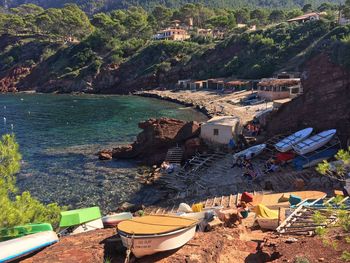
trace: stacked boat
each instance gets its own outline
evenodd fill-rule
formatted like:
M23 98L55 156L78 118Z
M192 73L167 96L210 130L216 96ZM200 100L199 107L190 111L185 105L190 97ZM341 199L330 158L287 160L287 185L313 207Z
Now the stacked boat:
M323 161L328 159L336 154L338 148L333 148L325 149L319 152L316 151L329 143L335 135L336 131L335 129L327 130L311 136L313 128L306 128L295 133L283 139L275 144L275 148L282 153L289 153L292 149L296 154L301 155L293 160L294 165L297 169L301 169L313 166ZM305 157L306 154L309 157Z

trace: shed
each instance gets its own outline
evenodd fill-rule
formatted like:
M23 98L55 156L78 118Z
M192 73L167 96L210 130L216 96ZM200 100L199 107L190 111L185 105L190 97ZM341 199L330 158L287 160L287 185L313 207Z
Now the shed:
M216 116L201 125L201 132L200 137L207 142L211 143L220 144L228 144L230 140L235 138L240 131L239 118L231 116Z

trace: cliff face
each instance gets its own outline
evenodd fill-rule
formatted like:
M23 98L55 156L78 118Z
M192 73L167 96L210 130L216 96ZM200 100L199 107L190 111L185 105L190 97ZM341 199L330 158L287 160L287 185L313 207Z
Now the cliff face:
M341 67L332 63L328 55L324 54L318 54L306 63L302 82L304 89L304 94L293 100L289 103L282 106L277 112L273 114L267 128L268 134L271 135L278 133L294 131L306 127L312 127L317 131L335 128L344 146L350 136L350 70Z

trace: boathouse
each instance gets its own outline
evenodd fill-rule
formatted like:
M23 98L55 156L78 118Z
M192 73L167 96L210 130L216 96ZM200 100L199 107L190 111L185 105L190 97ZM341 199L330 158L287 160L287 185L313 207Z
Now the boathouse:
M258 84L257 90L258 94L258 96L264 99L272 101L275 100L279 99L292 98L300 94L302 91L300 78L281 79L271 78L269 79L262 79Z
M238 117L226 116L216 116L201 125L201 130L200 137L208 143L214 144L218 144L227 145L231 139L235 139L237 134L239 134L240 130L240 123Z

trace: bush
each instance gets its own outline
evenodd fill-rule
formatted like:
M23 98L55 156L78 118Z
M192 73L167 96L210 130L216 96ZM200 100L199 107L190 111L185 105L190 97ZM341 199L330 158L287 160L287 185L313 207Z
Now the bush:
M15 174L19 172L21 156L19 152L19 147L15 140L14 135L2 135L0 143L0 223L0 227L11 227L31 223L41 223L45 222L50 223L56 228L58 225L61 208L56 203L47 205L42 204L36 199L31 196L29 192L24 192L21 194L17 194L18 191L15 185L16 183L16 179Z

